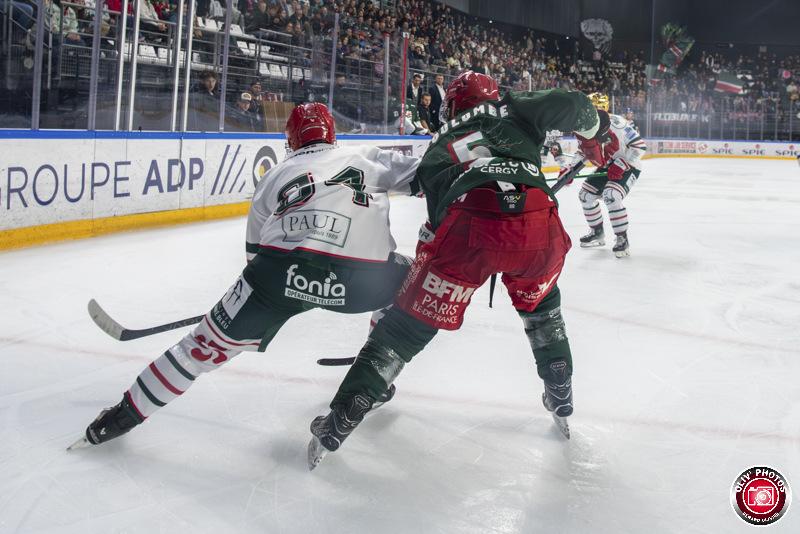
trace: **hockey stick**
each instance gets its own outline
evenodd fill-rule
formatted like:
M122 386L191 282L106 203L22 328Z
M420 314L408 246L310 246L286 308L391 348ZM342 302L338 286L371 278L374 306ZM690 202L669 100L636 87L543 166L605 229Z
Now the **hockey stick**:
M586 165L586 161L582 160L573 166L571 170L557 181L551 188L553 195L554 195L569 182L574 179L577 175Z
M574 177L575 180L579 180L592 178L597 177L607 177L607 172L595 172L593 173L575 176ZM545 180L548 182L556 182L559 178L550 178Z
M322 366L342 366L351 365L355 362L356 358L354 357L346 357L342 358L322 358L318 359L316 363Z
M114 339L121 341L126 341L140 338L164 332L199 323L205 315L188 318L154 327L136 330L125 328L107 314L95 300L91 299L87 306L89 315L98 327Z

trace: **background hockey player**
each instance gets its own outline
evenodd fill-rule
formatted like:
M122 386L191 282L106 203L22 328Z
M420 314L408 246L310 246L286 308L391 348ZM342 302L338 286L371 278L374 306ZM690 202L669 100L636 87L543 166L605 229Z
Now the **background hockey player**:
M608 96L596 94L589 95L598 110L600 126L596 134L590 138L576 134L580 151L575 161L585 159L595 164L599 173L606 172L605 176L593 176L586 179L582 185L579 195L585 218L590 228L590 233L580 238L580 245L585 248L605 245L603 225L603 215L599 200L601 196L605 203L616 239L612 250L618 259L629 255L628 226L628 214L623 202L641 173L641 158L646 150L645 142L636 129L631 126L622 116L608 114ZM561 172L568 172L571 168L568 164Z
M568 436L565 418L572 413L572 360L560 307L560 293L556 284L571 243L559 219L556 204L541 169L540 151L548 130L577 131L587 139L593 138L599 126L598 114L584 93L556 90L525 93L510 92L500 101L497 83L488 76L468 71L456 78L448 88L443 108L446 118L421 161L417 176L426 197L430 224L434 233L420 240L415 261L391 308L373 330L330 405L330 414L316 418L311 425L313 437L309 445L309 468L315 467L328 451L336 450L391 384L405 366L432 339L439 329L455 330L460 327L474 291L495 274L499 273L519 314L533 351L539 375L545 382L544 404Z
M263 351L288 318L315 307L343 313L357 313L376 310L390 304L409 267L410 259L394 254L395 244L389 229L388 192L414 193L418 159L373 147L336 147L334 120L323 104L305 104L293 109L286 127L287 141L291 151L286 160L270 170L256 187L246 227L248 263L240 277L195 329L143 370L118 405L103 411L74 446L102 443L125 433L186 391L199 376L222 366L242 351Z

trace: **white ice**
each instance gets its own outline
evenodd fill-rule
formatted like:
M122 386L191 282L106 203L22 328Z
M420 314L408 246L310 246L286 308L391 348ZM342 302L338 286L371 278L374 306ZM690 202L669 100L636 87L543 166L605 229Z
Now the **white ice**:
M730 487L741 470L759 464L778 468L800 492L800 168L788 161L671 159L647 161L642 177L629 198L631 258L617 261L609 248L571 251L560 284L575 364L575 414L571 419L572 441L561 439L540 403L541 386L521 324L502 290L489 310L486 287L476 294L461 332L440 334L400 375L397 398L370 417L346 443L311 474L305 467L305 451L311 418L324 411L345 370L316 366L318 357L354 355L364 339L368 317L312 312L290 321L265 354L248 353L197 381L190 391L123 438L95 448L64 452L102 407L114 404L144 366L184 334L182 330L121 344L97 330L84 309L93 296L126 326L143 327L205 312L222 295L244 265L244 219L239 219L115 235L0 254L0 532L118 532L401 533L666 532L695 533L749 532L755 530L734 515L729 500ZM424 212L422 200L396 199L392 226L402 251L411 253ZM574 184L560 193L563 220L574 242L585 230ZM796 503L770 532L800 532L800 502Z

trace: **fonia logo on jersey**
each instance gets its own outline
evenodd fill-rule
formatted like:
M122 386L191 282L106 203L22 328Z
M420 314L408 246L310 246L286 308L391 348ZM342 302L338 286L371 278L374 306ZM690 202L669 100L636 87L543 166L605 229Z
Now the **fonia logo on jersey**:
M732 485L730 496L731 504L735 513L743 520L754 525L767 525L777 522L788 511L791 501L791 491L788 483L781 473L770 467L757 466L749 468L739 475Z
M730 155L734 154L732 149L728 143L724 143L721 147L716 147L712 148L712 153L715 154Z
M341 306L345 305L346 288L344 284L336 283L337 278L334 273L330 273L323 281L311 280L296 272L299 267L299 264L293 264L288 268L286 281L285 296L289 298L306 301L315 304L329 306Z
M788 148L780 149L775 149L775 154L779 156L787 156L796 157L800 155L800 151L796 150L795 145L789 144Z

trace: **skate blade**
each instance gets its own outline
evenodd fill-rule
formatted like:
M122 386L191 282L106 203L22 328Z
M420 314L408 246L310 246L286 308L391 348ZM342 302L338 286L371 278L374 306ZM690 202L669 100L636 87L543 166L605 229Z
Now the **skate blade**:
M322 461L329 451L325 448L317 437L313 436L308 445L308 449L307 458L309 471L313 471Z
M552 417L556 425L560 432L564 435L566 439L570 439L570 430L568 422L566 417L562 417L552 414Z
M605 241L595 241L597 242L584 243L580 243L580 247L583 248L593 248L603 246L605 245Z
M618 258L623 258L631 256L629 250L625 250L623 251L619 251L615 252L615 257Z
M78 449L90 447L92 444L87 440L85 436L84 436L79 439L66 448L67 451L70 451Z

